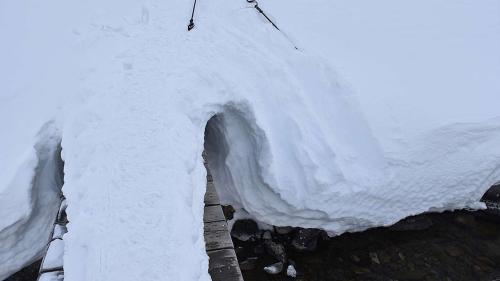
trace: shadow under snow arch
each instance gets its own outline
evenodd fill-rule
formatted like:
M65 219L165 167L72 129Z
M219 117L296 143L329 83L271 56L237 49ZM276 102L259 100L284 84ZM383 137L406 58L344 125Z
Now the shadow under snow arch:
M273 190L272 186L274 181L270 167L272 159L266 134L258 125L254 116L248 106L232 103L223 106L220 111L208 120L205 130L205 140L204 147L210 169L222 204L230 204L237 210L243 208L252 217L258 220L269 224L284 225L288 222L291 216L301 215L297 209L283 200L279 194Z

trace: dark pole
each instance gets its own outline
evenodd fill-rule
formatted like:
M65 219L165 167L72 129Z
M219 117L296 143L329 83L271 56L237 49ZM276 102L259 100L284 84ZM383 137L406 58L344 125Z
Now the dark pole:
M194 0L194 4L193 6L192 13L189 25L188 26L188 31L192 30L193 29L195 25L194 24L194 19L193 21L196 4L196 1L198 0Z

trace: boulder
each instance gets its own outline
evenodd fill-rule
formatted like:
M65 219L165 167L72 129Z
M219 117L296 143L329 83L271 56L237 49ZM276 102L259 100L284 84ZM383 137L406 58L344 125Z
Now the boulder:
M256 238L259 232L259 230L258 226L256 222L250 219L245 219L243 220L239 220L235 222L232 228L231 232L231 236L241 241L250 241L248 240L254 241Z

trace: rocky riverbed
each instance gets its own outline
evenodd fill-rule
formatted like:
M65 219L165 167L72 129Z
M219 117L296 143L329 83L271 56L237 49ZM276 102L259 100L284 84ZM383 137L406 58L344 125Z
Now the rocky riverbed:
M357 233L347 233L330 239L321 233L300 236L300 229L294 229L287 233L281 229L271 232L259 230L252 230L251 222L246 222L233 229L233 239L245 281L290 280L312 281L355 280L441 280L445 281L500 280L500 217L485 211L457 211L451 212L424 214L406 219L391 227L372 229ZM278 262L283 262L283 270L277 274L269 274L263 269ZM296 272L296 278L287 276L287 267L292 264ZM256 232L251 238L241 236L239 232ZM300 248L301 240L305 246Z

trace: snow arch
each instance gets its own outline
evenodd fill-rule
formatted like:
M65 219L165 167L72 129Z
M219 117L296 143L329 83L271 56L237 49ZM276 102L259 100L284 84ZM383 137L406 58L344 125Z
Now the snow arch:
M264 132L259 128L253 115L245 106L241 106L230 104L222 107L221 111L210 118L207 123L205 130L205 142L204 146L208 162L210 168L216 185L220 194L221 202L226 203L236 204L236 207L252 207L252 202L245 196L248 194L257 194L263 190L270 190L268 184L264 181L263 174L263 170L267 164L265 159L270 158L267 149L267 141Z

